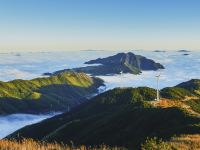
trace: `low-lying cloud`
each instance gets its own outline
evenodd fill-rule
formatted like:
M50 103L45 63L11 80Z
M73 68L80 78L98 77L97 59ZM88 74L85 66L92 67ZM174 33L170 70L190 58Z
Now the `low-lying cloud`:
M43 115L39 115L23 114L16 114L5 116L1 116L0 119L0 139L1 139L17 130L27 125L33 124L37 122L41 122L40 121L51 117L57 114L60 114L58 113L51 113L53 114Z

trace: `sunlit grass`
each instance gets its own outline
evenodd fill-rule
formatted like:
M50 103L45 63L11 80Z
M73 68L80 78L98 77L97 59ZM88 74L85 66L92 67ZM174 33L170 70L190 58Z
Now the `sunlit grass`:
M0 140L0 150L128 150L127 148L119 147L110 147L105 145L97 146L83 146L85 145L79 146L73 146L73 144L69 145L57 143L56 142L50 143L43 141L36 141L32 139L24 139L20 141L12 140ZM141 145L141 149L144 150L193 150L199 150L200 148L200 135L199 134L195 135L184 135L177 137L170 138L172 139L168 141L163 141L162 139L154 138L148 138L145 143Z
M155 138L149 139L149 137L143 145L142 143L142 150L200 150L200 135L198 134L194 135L182 135L178 137L174 137L170 139L172 140L167 141L163 141L162 139Z
M0 98L6 98L4 97L19 99L39 99L42 95L41 93L37 93L38 90L43 87L47 87L51 85L60 85L65 84L78 87L87 88L93 85L94 83L93 78L90 77L83 73L65 72L54 76L52 76L45 78L38 78L31 80L15 80L7 82L1 82L0 80Z
M54 143L40 142L35 141L32 139L24 139L19 142L15 140L0 140L0 150L126 150L125 148L115 147L110 147L103 145L97 147L93 147L79 146L78 147L65 145L66 144L59 144L55 142Z

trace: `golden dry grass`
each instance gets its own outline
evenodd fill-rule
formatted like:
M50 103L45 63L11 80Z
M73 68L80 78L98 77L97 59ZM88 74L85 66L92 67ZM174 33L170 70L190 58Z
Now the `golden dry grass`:
M73 146L69 146L64 144L52 143L42 142L38 142L31 139L24 139L19 142L15 140L0 140L0 150L127 150L126 148L116 147L110 147L103 145L102 145L98 147L91 147L81 146L77 147ZM160 146L162 149L163 150L200 150L200 134L195 134L197 135L182 135L178 137L174 137L169 141L157 143L153 143L153 145L151 141L150 146L146 147L148 148L141 148L144 150L154 150L154 148L159 149Z
M188 101L194 99L198 99L195 97L185 97L185 99L179 101L175 101L167 99L162 98L161 100L157 101L151 101L150 103L155 107L165 108L174 107L182 108L189 112L191 115L198 117L200 117L200 114L199 113L194 111L195 110L192 110L190 106L185 103L185 101Z
M197 134L193 135L183 135L176 137L170 138L172 139L168 141L164 141L161 139L159 139L155 137L150 139L151 138L147 138L147 139L143 145L142 143L141 149L144 150L200 150L200 134Z
M162 99L158 101L152 101L151 103L156 107L166 108L173 107L180 107L181 103L177 101L174 101L166 99Z
M175 147L179 150L200 150L200 135L198 134L194 134L196 135L183 135L179 137L175 137L170 140L169 144L174 146Z
M55 142L56 143L39 142L35 141L31 139L24 139L19 142L18 142L14 140L0 140L0 150L125 150L125 148L113 147L112 148L104 145L97 147L92 147L80 146L78 147L70 146L63 144L59 144Z

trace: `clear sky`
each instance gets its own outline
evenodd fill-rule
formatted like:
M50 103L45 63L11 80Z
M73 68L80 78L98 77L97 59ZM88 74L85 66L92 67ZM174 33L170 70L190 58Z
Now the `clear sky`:
M11 50L71 50L94 49L116 50L128 49L169 49L173 50L178 49L192 49L196 50L200 49L200 0L0 0L0 51Z

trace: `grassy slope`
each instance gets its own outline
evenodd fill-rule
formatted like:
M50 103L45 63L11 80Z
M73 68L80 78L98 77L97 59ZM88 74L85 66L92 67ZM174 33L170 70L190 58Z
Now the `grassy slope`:
M126 148L120 147L109 147L105 145L102 145L98 147L87 147L83 145L78 147L71 145L73 146L65 145L66 144L51 143L35 141L31 139L23 139L23 140L19 142L20 141L12 140L0 140L0 149L3 150L127 150Z
M20 112L40 112L55 111L67 109L67 105L71 107L80 103L85 99L85 97L93 93L97 92L97 88L102 85L102 81L98 79L90 77L83 73L66 72L57 75L46 78L38 78L31 80L15 80L8 82L0 82L0 114L4 114Z
M113 145L133 147L137 147L144 141L146 137L155 137L153 136L168 138L176 134L189 134L200 133L200 119L192 116L187 112L179 108L155 108L148 102L155 99L156 92L154 89L143 87L144 88L113 89L115 90L108 91L98 96L67 113L46 120L34 125L28 126L20 130L9 136L9 138L18 138L22 137L31 138L42 140L55 141L69 143L72 141L77 145L81 144L90 145L98 145L103 143L107 145Z
M161 90L161 96L164 98L170 99L176 101L181 101L185 104L189 106L194 111L198 113L200 113L200 80L198 79L192 79L192 80L185 82L182 83L174 87L165 88Z

